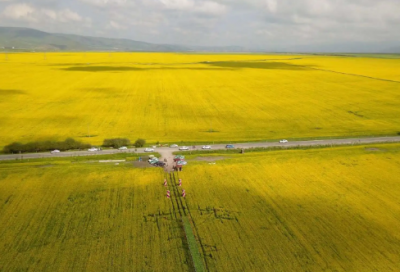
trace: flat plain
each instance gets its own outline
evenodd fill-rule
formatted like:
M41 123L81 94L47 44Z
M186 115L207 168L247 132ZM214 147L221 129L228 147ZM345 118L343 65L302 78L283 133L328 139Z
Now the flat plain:
M187 204L199 234L203 248L203 256L210 271L397 271L400 264L400 202L400 144L386 145L261 152L241 155L220 154L204 155L192 155L189 167L179 174L187 194Z
M319 149L267 151L241 154L220 153L187 156L189 164L179 175L187 195L183 201L191 220L205 268L212 271L396 271L400 264L400 164L400 144L382 144L377 145L338 147ZM178 223L179 215L175 205L177 195L173 193L172 200L165 197L166 189L163 185L164 172L157 168L135 168L130 164L98 164L90 158L70 162L67 157L54 160L0 162L0 271L190 271L190 256L182 238L182 228Z
M224 54L110 53L38 53L2 54L0 60L0 132L0 148L17 140L23 143L39 140L63 140L68 137L99 145L105 138L124 137L134 140L140 137L151 143L159 142L200 142L255 141L268 139L297 138L344 137L375 135L397 135L400 131L400 59L387 59L367 57L288 55Z

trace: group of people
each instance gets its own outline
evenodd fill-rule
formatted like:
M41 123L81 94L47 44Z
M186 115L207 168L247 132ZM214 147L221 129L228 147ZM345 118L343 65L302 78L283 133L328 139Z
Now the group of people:
M167 190L166 196L167 198L171 198L171 195L170 190ZM186 193L185 190L182 190L182 197L186 198L184 197L186 197ZM164 186L166 187L168 186L167 179L164 179ZM179 179L179 183L178 186L181 187L182 185L182 181L183 180Z

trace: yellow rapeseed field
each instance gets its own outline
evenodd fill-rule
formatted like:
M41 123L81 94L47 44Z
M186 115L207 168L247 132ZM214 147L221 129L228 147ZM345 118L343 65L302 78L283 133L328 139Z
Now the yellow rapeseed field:
M185 199L178 200L174 191L171 199L166 199L163 183L165 175L160 168L134 169L131 164L105 165L81 160L70 164L68 158L46 161L0 163L0 271L190 271L190 259L180 223L182 210L177 210L181 200L192 223L206 271L396 271L400 263L400 150L400 144L383 144L374 146L339 147L319 149L275 151L240 154L191 155L189 163L179 175L187 195Z
M171 211L171 203L165 199L165 190L162 185L163 175L158 169L134 169L116 165L64 164L43 163L6 164L0 166L0 271L135 271L188 271L187 257L182 246L181 232Z
M265 153L254 153L234 156L222 154L201 157L200 161L191 161L189 166L179 174L187 194L186 200L203 245L203 255L210 271L397 271L400 266L400 144L392 144L373 147L340 147L315 150L277 151Z
M67 136L95 144L101 144L103 139L113 137L144 138L149 142L178 142L249 141L270 139L368 135L394 135L400 131L400 59L384 59L319 56L260 55L136 53L23 53L17 54L0 55L0 148L14 141L27 142L37 140L64 140Z

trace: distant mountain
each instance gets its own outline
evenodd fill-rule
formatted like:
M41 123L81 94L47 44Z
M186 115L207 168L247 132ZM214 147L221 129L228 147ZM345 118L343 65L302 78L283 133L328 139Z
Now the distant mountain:
M65 34L49 33L29 28L7 27L0 27L0 50L4 50L33 51L139 51L162 52L273 52L310 53L400 53L400 47L398 42L366 43L347 43L325 44L316 44L300 45L294 44L285 48L281 48L272 50L267 48L247 48L239 46L192 46L165 44L157 44L127 39L118 39L93 37Z
M398 47L396 47L390 48L384 51L384 53L389 53L400 54L400 46Z
M0 27L0 49L8 49L32 51L118 51L144 51L167 52L203 51L218 52L230 52L235 51L242 52L245 50L240 47L211 47L189 46L162 44L156 44L132 40L126 39L116 39L84 36L65 34L54 34L28 28L6 27Z

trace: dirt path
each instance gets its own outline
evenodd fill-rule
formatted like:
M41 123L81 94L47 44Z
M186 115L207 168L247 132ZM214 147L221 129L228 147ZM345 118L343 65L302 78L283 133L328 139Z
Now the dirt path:
M167 165L163 168L168 172L171 172L173 168L173 161L174 157L172 153L176 150L171 149L167 149L163 148L164 149L159 148L161 149L157 149L157 152L161 155L160 160L164 162L166 161Z

